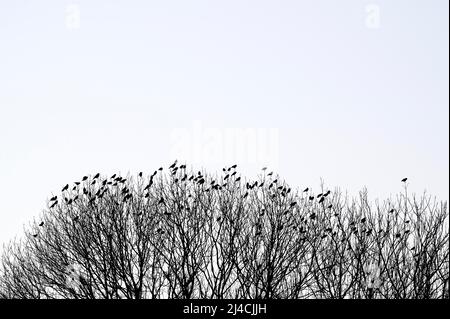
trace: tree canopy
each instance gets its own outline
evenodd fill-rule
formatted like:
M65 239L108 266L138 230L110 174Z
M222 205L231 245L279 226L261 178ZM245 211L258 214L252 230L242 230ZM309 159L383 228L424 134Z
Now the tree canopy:
M140 173L123 177L118 174L108 177L99 173L83 177L79 182L66 184L59 195L52 194L41 216L26 228L24 238L5 244L0 266L0 297L7 298L344 298L449 298L449 244L447 203L433 200L427 195L417 196L408 194L407 186L392 200L370 203L365 189L356 197L350 198L337 189L331 190L323 187L315 193L310 187L299 190L290 187L277 175L264 169L254 181L246 179L238 173L237 166L227 167L219 174L196 172L175 162L167 169L161 168L150 174Z

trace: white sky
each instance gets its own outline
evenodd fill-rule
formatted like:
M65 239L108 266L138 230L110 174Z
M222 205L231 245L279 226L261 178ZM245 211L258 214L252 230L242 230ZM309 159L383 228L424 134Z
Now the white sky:
M0 244L20 233L23 225L41 212L52 192L57 193L63 185L89 173L152 171L160 166L170 164L176 156L197 168L220 172L221 167L237 162L243 174L253 178L263 165L275 170L293 186L317 188L322 177L330 187L340 186L355 195L366 185L372 198L384 198L402 190L400 178L409 177L410 189L419 193L425 191L448 201L449 179L448 0L387 1L331 0L290 1L284 0L96 1L2 0L0 4Z

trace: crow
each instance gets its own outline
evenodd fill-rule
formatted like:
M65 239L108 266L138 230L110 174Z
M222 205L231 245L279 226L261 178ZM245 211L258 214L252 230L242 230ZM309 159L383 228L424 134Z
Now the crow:
M308 186L307 188L302 191L304 192L308 192L309 190Z
M235 164L230 167L233 169L234 169L238 166Z
M111 177L111 179L114 179L116 176L116 174L113 174Z
M38 235L39 234L33 234L32 236L36 238Z
M404 178L400 181L403 182L405 183L407 180L407 178Z
M44 224L44 223L42 220L41 223L39 225L41 228Z
M309 196L309 200L314 200L314 196Z
M143 173L141 172L139 172L138 176L141 177L142 177Z
M66 189L67 191L69 187L68 183L67 185L63 187L62 192L66 191Z
M55 196L51 198L50 201L54 201L57 200L57 196Z
M319 201L319 203L322 203L324 201L325 197L321 197Z
M88 178L88 176L84 176L82 179L82 181L86 181Z
M177 160L175 160L175 161L171 166L170 164L169 169L171 169L175 167L177 162Z
M75 181L75 185L78 185L76 186L80 185L80 182L77 181L76 183Z
M94 179L97 179L100 175L100 173L97 173L94 177Z
M334 206L331 204L330 205L329 204L327 208L330 209Z

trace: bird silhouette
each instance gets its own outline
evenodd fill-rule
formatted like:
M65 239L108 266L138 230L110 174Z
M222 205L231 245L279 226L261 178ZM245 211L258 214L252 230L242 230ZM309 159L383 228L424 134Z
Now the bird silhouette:
M98 172L94 177L94 179L97 179L100 175Z
M36 238L38 235L39 234L33 234L32 236Z
M58 202L57 201L53 203L50 207L51 208L52 208L56 206Z
M66 191L66 189L67 191L69 187L68 183L67 185L63 187L62 192Z
M114 179L116 176L116 174L113 174L111 177L111 179Z
M314 196L309 196L309 200L312 200L310 201L314 200Z
M175 167L177 162L177 159L173 164L169 166L169 169L171 169Z
M308 186L307 188L304 189L303 192L308 192L309 190Z
M84 176L82 179L82 181L86 181L88 178L88 176Z
M238 166L235 164L230 167L233 169L234 169Z
M407 178L404 178L400 181L402 182L406 182L407 180Z
M51 198L50 201L54 201L57 200L57 196L55 196Z
M75 181L75 185L78 185L76 186L80 185L80 182L77 181L76 183Z
M141 177L142 177L143 173L141 172L139 172L138 176Z
M325 198L326 197L321 197L319 201L319 203L320 203L324 202Z
M44 224L44 223L42 220L41 223L39 225L41 228Z
M330 205L329 204L327 208L330 209L334 206L331 204Z

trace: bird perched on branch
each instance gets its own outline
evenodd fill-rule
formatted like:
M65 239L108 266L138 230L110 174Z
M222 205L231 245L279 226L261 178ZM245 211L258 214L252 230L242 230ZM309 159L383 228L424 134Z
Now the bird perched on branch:
M407 178L404 178L400 181L403 182L405 183L407 180Z
M68 191L69 185L68 183L67 185L63 187L62 192L66 191L67 189Z
M44 221L41 221L39 225L41 228L44 224Z

